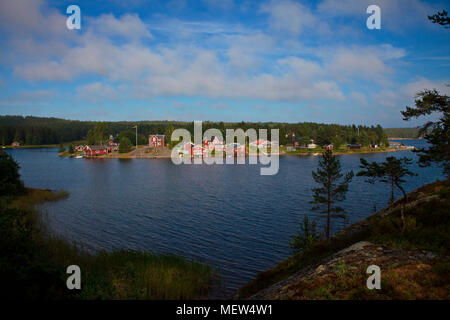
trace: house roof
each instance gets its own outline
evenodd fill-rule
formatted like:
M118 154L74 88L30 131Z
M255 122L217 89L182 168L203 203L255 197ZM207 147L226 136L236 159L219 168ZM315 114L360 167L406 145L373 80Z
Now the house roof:
M94 151L97 150L103 150L107 149L107 146L86 146L89 148Z
M223 142L223 137L219 136L211 136L210 140L208 141L210 142L214 141L215 137L216 138L221 142Z

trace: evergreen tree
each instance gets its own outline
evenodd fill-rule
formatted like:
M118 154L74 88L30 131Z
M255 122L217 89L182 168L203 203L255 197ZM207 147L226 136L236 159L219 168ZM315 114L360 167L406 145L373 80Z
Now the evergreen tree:
M306 250L310 248L317 242L320 240L320 234L316 230L316 221L314 220L310 223L307 215L304 215L304 219L302 224L300 224L300 230L298 235L291 236L292 240L289 243L291 248L295 251Z
M91 128L88 132L87 137L87 144L89 145L93 145L95 144L95 140L94 133L92 129Z
M428 16L428 19L434 23L436 23L443 26L448 29L450 28L450 17L448 17L448 14L446 10L441 11L443 12L438 12L435 14L431 16Z
M127 153L131 151L132 147L130 139L126 138L128 137L123 137L120 139L119 148L119 153Z
M326 224L325 233L326 239L329 239L330 233L331 218L345 218L345 210L341 207L337 206L336 203L345 200L346 193L348 190L348 186L353 177L353 170L343 175L341 168L340 160L334 156L331 150L323 152L317 171L312 171L313 180L321 186L311 189L314 193L311 203L316 205L311 209L318 212L326 217Z
M178 143L177 141L172 142L171 139L172 134L175 129L172 125L169 125L166 129L164 133L165 137L165 142L169 143L170 147L171 147Z
M17 162L13 159L11 155L0 149L0 196L15 195L24 192L25 189L23 183L20 179L19 171L20 167Z
M415 103L416 107L412 108L407 106L405 111L401 112L404 117L404 121L413 118L429 115L433 113L438 113L440 117L438 121L429 121L421 127L420 132L431 146L428 148L422 148L413 151L419 152L419 165L424 166L429 166L431 162L439 163L443 165L443 171L450 179L450 97L445 95L440 95L438 91L434 90L425 90L418 93Z
M362 157L360 160L361 164L360 166L363 170L357 173L357 176L364 176L368 177L367 182L372 183L378 181L389 184L391 188L390 204L394 202L394 191L396 187L402 192L403 198L401 211L402 225L402 233L404 233L406 226L406 220L404 214L405 204L407 196L402 184L404 182L403 177L408 176L413 176L417 175L409 170L405 167L413 162L409 158L402 158L398 159L392 156L386 158L386 161L380 163L372 162L370 163Z

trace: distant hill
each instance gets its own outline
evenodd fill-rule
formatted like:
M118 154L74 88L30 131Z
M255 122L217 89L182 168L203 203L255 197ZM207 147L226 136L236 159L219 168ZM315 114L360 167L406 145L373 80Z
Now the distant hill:
M388 138L418 138L419 136L419 128L385 128L384 131Z

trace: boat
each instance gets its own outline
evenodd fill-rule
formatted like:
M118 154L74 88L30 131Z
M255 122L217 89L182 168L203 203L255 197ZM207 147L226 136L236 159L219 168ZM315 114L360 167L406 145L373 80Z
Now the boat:
M78 155L74 158L79 159L84 157L82 155Z

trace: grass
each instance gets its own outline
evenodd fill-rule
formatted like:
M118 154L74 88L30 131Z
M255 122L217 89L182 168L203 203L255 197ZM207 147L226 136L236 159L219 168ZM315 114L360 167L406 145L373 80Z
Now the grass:
M389 152L401 150L401 149L390 148L382 147L376 148L376 149L364 146L359 149L354 149L350 150L344 145L333 150L333 153L337 155L344 154L351 154L372 153ZM317 147L314 149L298 148L294 151L286 151L286 147L280 147L280 152L284 152L288 155L297 155L319 153L321 154L324 151L322 147Z
M38 204L47 201L54 201L67 197L68 193L64 191L53 192L49 190L28 189L27 195L0 200L0 245L2 249L0 263L0 282L2 286L1 297L29 299L208 299L213 273L209 266L179 256L154 254L149 252L124 250L88 253L75 244L49 234L39 212L34 208ZM66 286L67 277L66 270L69 265L78 265L81 270L81 290L68 290Z
M435 197L431 200L406 210L407 222L407 229L405 235L400 234L401 226L400 209L384 217L374 215L368 218L369 226L352 233L345 233L329 240L319 242L309 249L297 253L283 261L273 268L258 274L254 280L246 284L240 289L239 296L245 298L282 280L305 267L318 262L324 258L359 241L368 241L379 244L391 249L420 250L425 250L433 252L441 257L447 257L450 253L450 206L450 181L439 181L422 187L417 191ZM324 281L323 286L315 284L313 291L320 287L319 292L312 292L309 297L313 298L321 294L325 299L333 292L328 281ZM447 271L438 274L431 272L428 281L434 277L441 279L439 274L447 274L448 280L449 266L444 260L437 259L436 265L429 268L442 268ZM338 264L335 268L336 278L343 279L349 281L348 277L342 277L346 272L346 266ZM386 286L395 287L395 275L397 271L393 268L392 275ZM395 292L395 296L406 297L406 291L402 293ZM385 292L383 297L388 297L390 292ZM441 288L445 282L440 281ZM350 295L340 298L350 298ZM367 279L365 272L362 276ZM335 282L330 285L336 287ZM362 287L360 282L357 288ZM415 200L414 195L410 200ZM417 291L418 296L422 295ZM339 289L343 290L342 285ZM438 293L440 289L436 289ZM426 296L423 292L422 296Z
M362 266L356 270L342 274L335 272L312 280L302 284L298 290L298 294L302 299L325 300L386 300L395 299L400 300L423 299L448 299L450 290L449 265L447 261L438 260L428 264L424 264L419 262L415 262L400 266L393 266L382 269L381 290L369 290L365 284L367 279L366 266Z

